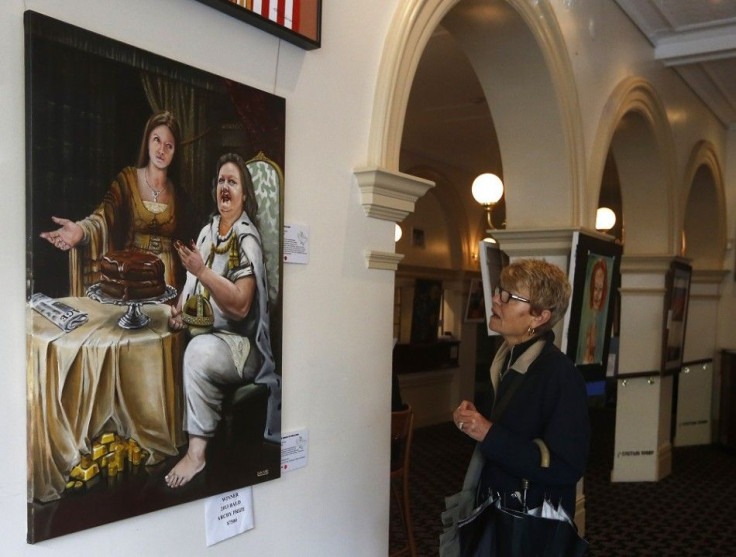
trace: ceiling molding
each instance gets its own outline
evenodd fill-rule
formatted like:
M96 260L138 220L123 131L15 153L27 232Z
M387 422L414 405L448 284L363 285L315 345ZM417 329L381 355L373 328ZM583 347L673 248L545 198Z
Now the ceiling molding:
M736 128L736 83L732 77L736 72L736 2L713 2L701 0L614 0L654 47L654 59L674 70L703 102L726 128Z

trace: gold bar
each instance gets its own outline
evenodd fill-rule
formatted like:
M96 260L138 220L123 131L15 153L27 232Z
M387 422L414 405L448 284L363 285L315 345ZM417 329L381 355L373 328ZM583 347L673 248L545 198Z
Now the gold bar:
M92 459L96 461L105 455L107 451L107 449L104 444L98 444L93 444L92 451Z
M100 438L99 442L102 444L108 444L114 441L115 439L115 434L111 432L108 432L103 434Z

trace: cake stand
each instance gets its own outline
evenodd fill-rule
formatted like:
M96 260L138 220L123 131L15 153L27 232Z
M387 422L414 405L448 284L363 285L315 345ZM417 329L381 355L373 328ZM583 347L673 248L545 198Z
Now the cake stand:
M101 291L101 283L98 282L88 288L86 293L88 297L100 303L127 306L127 312L118 320L118 324L121 328L130 330L142 328L150 322L151 318L140 310L142 305L152 305L164 303L174 298L177 294L176 289L171 286L167 285L163 294L157 297L131 300L123 300L109 296Z

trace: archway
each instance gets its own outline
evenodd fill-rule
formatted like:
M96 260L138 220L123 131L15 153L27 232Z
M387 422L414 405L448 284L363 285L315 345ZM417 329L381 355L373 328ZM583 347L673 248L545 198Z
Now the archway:
M686 170L685 181L686 200L684 204L682 253L691 260L694 269L721 269L726 248L725 199L722 173L713 145L705 140L695 145Z
M427 43L440 25L450 32L474 67L493 115L503 160L504 179L507 185L506 211L508 228L533 228L580 225L583 221L585 201L583 144L577 96L572 70L563 38L552 9L546 0L530 3L520 0L471 0L460 3L456 0L416 0L402 4L393 21L380 69L369 144L368 165L391 170L398 170L406 109L415 73ZM540 208L545 218L540 222Z
M623 237L626 255L650 254L674 255L677 235L674 225L674 151L669 124L662 104L652 86L642 79L633 77L623 81L613 92L602 112L604 116L594 143L590 165L591 183L602 185L607 161L614 162L621 194ZM593 219L597 208L595 201L600 196L591 196L591 203L586 212Z

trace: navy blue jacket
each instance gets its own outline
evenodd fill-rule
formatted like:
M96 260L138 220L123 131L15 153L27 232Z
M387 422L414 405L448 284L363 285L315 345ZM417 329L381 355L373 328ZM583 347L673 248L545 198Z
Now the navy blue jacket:
M533 508L541 504L545 497L556 505L559 501L572 519L575 513L576 484L584 473L589 451L590 435L586 387L584 380L572 360L555 346L553 332L542 335L544 343L536 348L531 344L499 381L496 403L501 400L513 374L521 374L525 376L498 421L494 423L479 447L486 461L480 477L479 493L483 499L491 491L506 494L505 501L510 504L509 494L516 491L522 492L521 481L523 477L530 482L527 498L528 507ZM534 442L535 437L542 439L550 451L550 467L545 469L540 466L540 450ZM491 369L500 370L508 360L508 347L503 343ZM541 346L541 352L529 363Z

